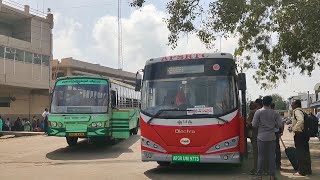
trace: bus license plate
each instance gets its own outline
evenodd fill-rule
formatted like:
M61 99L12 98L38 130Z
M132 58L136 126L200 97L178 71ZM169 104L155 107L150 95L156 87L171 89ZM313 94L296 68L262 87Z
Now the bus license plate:
M200 161L200 155L194 155L178 154L173 154L172 157L172 162L180 162L195 163L199 163Z
M81 137L85 136L85 133L69 133L68 136L72 136Z

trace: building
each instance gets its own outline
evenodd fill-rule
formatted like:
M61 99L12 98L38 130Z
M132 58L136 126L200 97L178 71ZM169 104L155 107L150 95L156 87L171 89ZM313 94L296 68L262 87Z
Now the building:
M311 107L314 108L314 113L319 112L320 106L320 101L319 97L320 91L320 83L317 83L314 88L315 93L316 97L315 101L310 104Z
M99 76L110 78L133 85L135 84L135 73L133 73L85 62L71 58L65 58L60 60L52 60L52 31L54 23L52 14L46 14L40 13L26 5L17 4L12 1L0 0L0 114L13 120L18 117L31 119L33 115L40 117L45 107L49 107L50 103L50 92L52 92L56 78L66 76L86 75Z
M33 115L38 115L42 112L44 107L48 106L48 102L51 70L50 65L50 59L52 59L52 40L53 18L52 14L45 14L33 9L26 5L22 5L13 1L4 0L0 0L0 113L13 119L18 116L22 118L29 118Z
M56 60L51 61L52 71L52 76L51 87L53 87L56 78L67 76L71 76L84 75L95 76L99 75L100 76L112 78L119 81L133 85L135 85L136 74L134 73L128 72L99 65L100 64L95 64L84 62L85 61L76 60L71 57L67 58L65 58L60 61Z
M301 105L305 112L309 113L313 112L312 108L311 108L313 103L316 101L316 94L310 94L309 91L306 93L297 93L299 94L295 96L291 96L288 100L289 106L289 110L288 112L290 117L292 114L292 110L291 103L296 100L301 100Z
M295 96L291 96L288 100L289 104L289 110L291 110L291 106L290 106L293 101L297 100L301 100L302 109L303 108L309 108L312 103L316 100L316 96L315 94L303 93L297 93L299 94Z

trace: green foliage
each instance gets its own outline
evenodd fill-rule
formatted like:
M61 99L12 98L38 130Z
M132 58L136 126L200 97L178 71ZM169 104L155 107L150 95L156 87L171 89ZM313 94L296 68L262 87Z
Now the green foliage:
M319 55L320 51L320 0L214 0L208 1L202 0L172 0L167 5L167 10L170 16L166 20L167 26L170 32L169 38L169 45L174 49L177 45L177 41L182 33L195 33L207 48L212 48L217 36L232 37L234 36L239 37L238 46L234 54L235 56L247 60L242 66L242 68L258 67L254 78L256 82L260 83L262 88L269 88L274 87L279 80L285 79L291 69L298 68L303 73L310 75L317 65L320 65ZM250 58L243 58L246 52L258 54L258 60L254 67ZM131 5L135 7L142 7L145 0L132 0ZM207 17L205 20L199 19L204 13Z
M271 94L273 101L274 104L275 102L275 109L278 110L286 110L287 108L287 103L281 96L277 94L273 94L272 96Z

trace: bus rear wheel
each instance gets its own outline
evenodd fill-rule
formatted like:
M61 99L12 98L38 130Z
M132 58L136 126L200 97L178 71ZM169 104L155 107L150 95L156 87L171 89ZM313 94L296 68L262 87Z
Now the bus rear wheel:
M132 129L132 133L133 135L137 135L138 133L138 131L139 127L137 126L136 128Z
M75 146L77 144L78 138L79 137L66 137L66 140L69 146Z
M135 128L134 128L132 133L133 135L137 135L138 134L139 126L139 119Z
M160 167L165 167L170 165L171 163L170 162L158 161L157 162Z

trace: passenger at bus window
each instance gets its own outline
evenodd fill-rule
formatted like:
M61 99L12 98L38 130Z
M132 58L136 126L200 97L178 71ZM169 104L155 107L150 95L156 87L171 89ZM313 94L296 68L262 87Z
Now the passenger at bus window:
M178 106L182 105L186 103L186 98L184 92L181 90L180 89L177 93L175 100L176 98L176 105Z
M190 104L189 103L186 97L184 92L181 90L180 89L177 93L175 100L176 98L176 105L181 108L184 109L194 107Z

